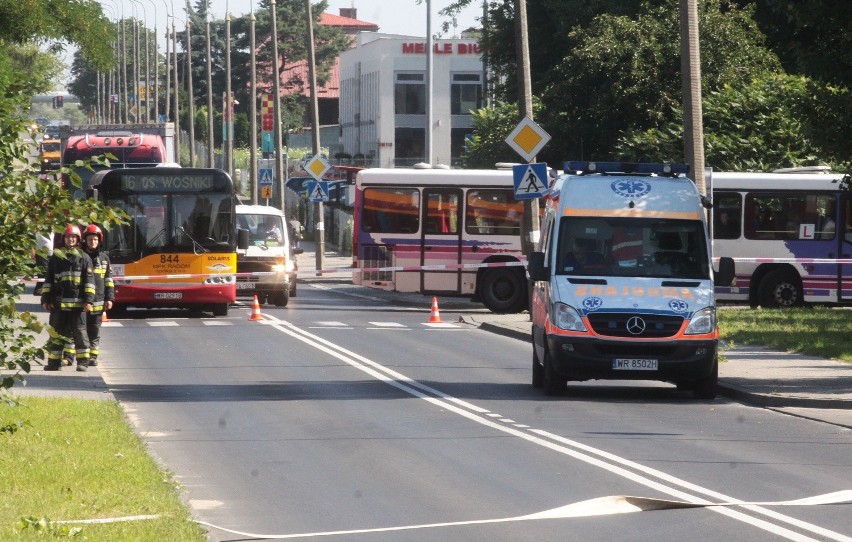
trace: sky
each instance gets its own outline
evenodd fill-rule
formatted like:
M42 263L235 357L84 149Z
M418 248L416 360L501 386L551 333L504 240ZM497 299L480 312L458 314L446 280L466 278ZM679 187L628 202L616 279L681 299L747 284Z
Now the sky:
M357 11L357 19L377 24L380 32L418 36L426 36L426 7L425 0L420 5L414 0L328 0L328 13L339 15L339 8L355 7ZM227 7L233 15L240 15L251 10L252 0L212 0L212 13L223 17ZM476 17L481 16L482 3L477 0L474 6L465 9L458 20L458 33L469 27L478 25ZM438 33L444 19L438 16L437 12L448 4L450 0L431 0L433 32ZM254 2L255 10L260 2Z

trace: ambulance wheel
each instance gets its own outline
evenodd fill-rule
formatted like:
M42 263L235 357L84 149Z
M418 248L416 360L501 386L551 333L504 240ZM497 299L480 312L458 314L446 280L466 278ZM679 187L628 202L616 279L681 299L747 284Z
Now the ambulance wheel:
M218 317L223 316L227 316L229 309L229 303L218 303L213 305L212 311L214 316Z
M712 372L710 375L696 381L693 386L693 396L697 399L715 399L717 395L718 371L718 360L714 361Z
M292 297L296 297L297 293L297 283L294 279L290 284L289 291L289 296Z
M517 313L525 309L527 304L527 288L523 273L509 268L499 268L486 271L482 276L482 283L480 291L480 296L485 306L494 313Z
M290 294L289 289L285 289L277 292L271 296L273 302L276 306L281 307L286 307L289 301Z
M799 277L791 271L783 269L777 269L768 273L761 281L758 291L758 300L761 306L768 308L788 308L801 305L803 300L802 287Z
M545 352L543 360L543 386L545 394L549 396L555 396L564 394L567 390L567 380L557 373L553 364L552 357L549 352Z
M542 388L544 385L544 369L540 361L536 351L535 347L533 347L532 364L532 386L535 388Z

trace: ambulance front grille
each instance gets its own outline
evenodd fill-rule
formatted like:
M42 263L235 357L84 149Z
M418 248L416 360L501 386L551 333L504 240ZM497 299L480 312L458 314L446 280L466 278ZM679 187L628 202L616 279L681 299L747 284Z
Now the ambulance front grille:
M590 313L587 318L595 333L606 336L637 338L661 338L674 336L681 327L684 319L680 316L630 313Z

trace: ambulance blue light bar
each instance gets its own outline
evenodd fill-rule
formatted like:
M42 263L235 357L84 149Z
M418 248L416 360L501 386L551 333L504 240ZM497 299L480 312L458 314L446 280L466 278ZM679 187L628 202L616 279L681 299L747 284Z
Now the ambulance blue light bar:
M564 163L564 170L566 173L577 172L584 174L594 173L609 174L617 173L626 174L653 174L669 176L675 176L688 173L690 167L686 164L648 163L616 162L569 161Z

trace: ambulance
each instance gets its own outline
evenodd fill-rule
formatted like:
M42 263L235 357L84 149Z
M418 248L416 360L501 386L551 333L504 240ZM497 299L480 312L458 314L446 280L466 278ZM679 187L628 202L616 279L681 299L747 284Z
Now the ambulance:
M685 177L689 166L677 164L643 164L612 162L565 162L564 173L554 183L546 201L538 250L529 255L528 273L533 282L531 308L533 354L531 383L549 395L560 395L567 391L567 382L594 379L658 380L674 383L680 390L691 390L695 398L714 399L717 392L718 365L717 352L719 336L713 283L730 285L735 267L731 258L721 258L718 273L713 270L705 211L710 202L703 198L692 181Z

